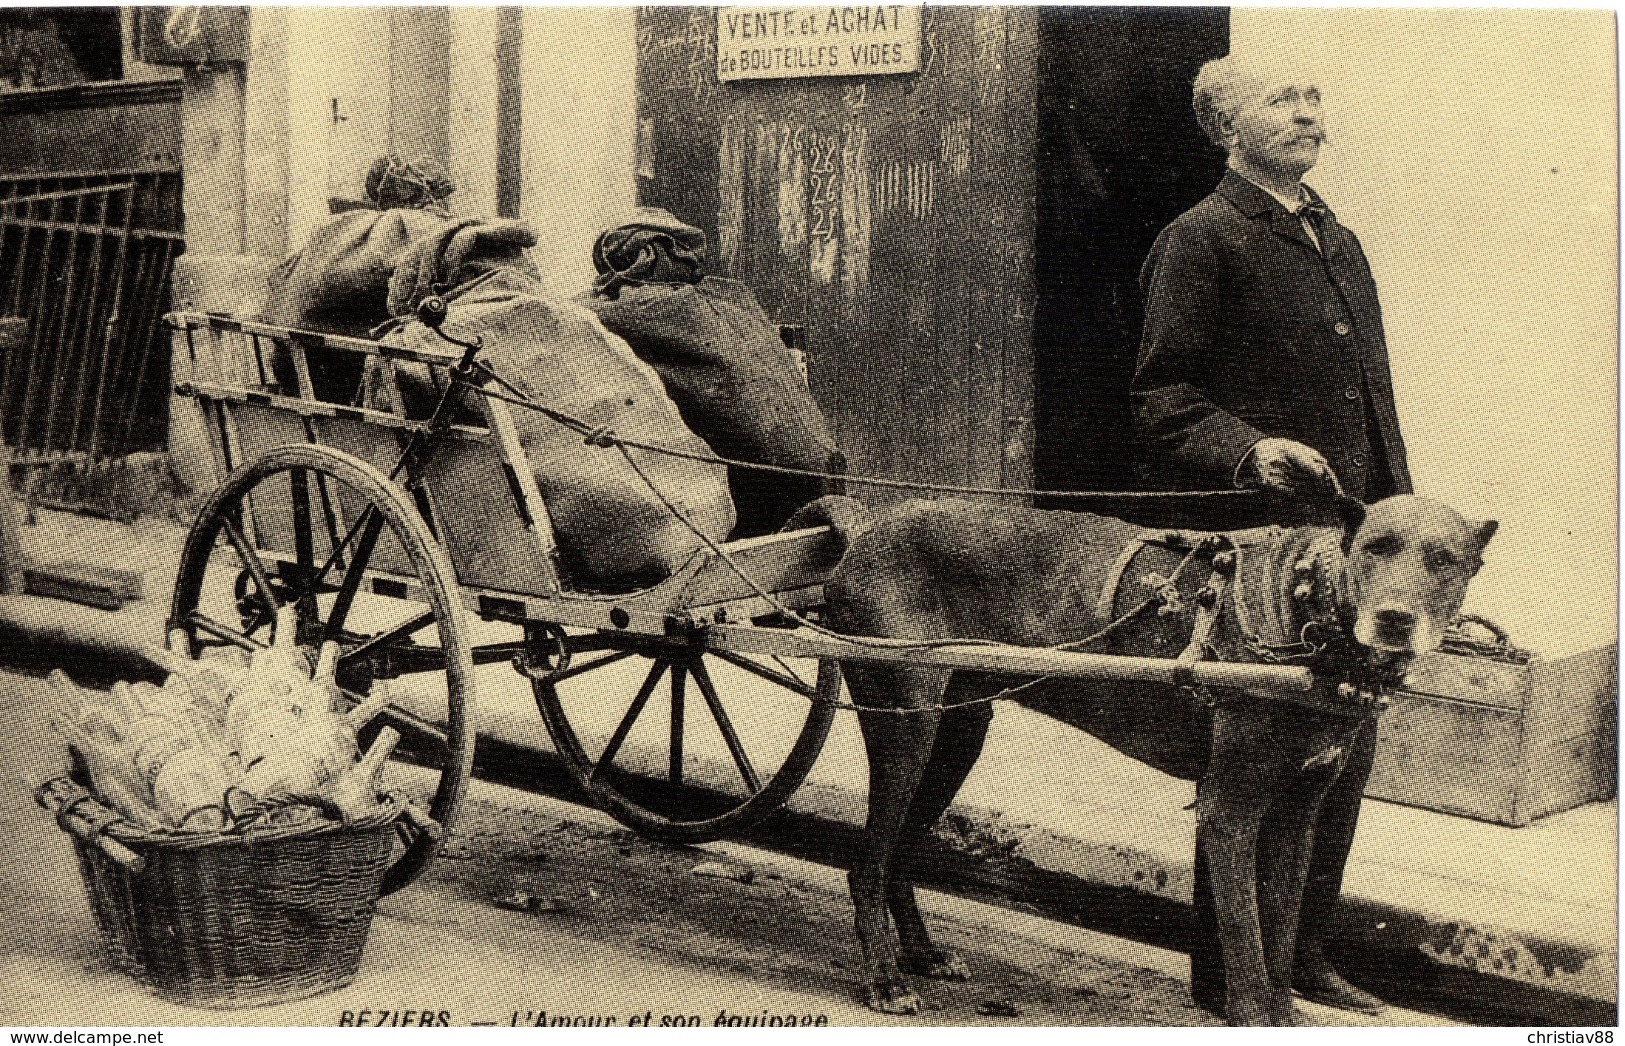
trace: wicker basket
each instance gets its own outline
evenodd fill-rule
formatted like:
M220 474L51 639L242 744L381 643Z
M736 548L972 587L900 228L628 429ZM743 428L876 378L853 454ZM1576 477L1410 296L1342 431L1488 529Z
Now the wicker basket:
M93 914L115 965L172 1002L207 1008L234 1008L272 1004L318 995L347 985L357 973L405 800L395 793L382 799L375 811L347 826L325 819L292 826L253 828L241 834L149 832L120 819L69 778L58 778L41 787L37 798L72 836Z

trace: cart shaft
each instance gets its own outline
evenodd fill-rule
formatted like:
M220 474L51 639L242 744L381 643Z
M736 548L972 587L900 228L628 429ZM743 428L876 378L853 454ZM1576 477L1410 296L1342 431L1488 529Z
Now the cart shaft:
M875 639L853 642L805 630L776 630L749 626L715 625L702 630L706 647L757 654L927 666L1012 676L1047 676L1087 681L1179 685L1187 682L1228 689L1244 689L1310 708L1346 716L1363 714L1368 710L1357 703L1337 698L1335 685L1302 667L1212 662L1181 663L1177 660L1089 653L998 644L961 644L923 648L910 641Z

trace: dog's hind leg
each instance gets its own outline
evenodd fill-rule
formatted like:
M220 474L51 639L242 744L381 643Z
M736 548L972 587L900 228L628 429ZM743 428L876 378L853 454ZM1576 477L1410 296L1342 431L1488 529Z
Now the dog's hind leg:
M896 846L888 886L887 900L899 938L901 968L908 973L944 980L969 980L970 971L959 956L934 946L917 905L914 884L919 847L931 829L952 802L981 753L993 714L991 705L985 703L957 709L951 705L965 696L957 684L951 685L930 758Z
M887 1013L908 1014L918 1013L921 1002L904 981L887 922L887 883L895 861L897 845L930 757L940 716L939 704L948 673L888 668L852 668L847 679L857 704L912 710L909 715L883 711L859 713L870 768L869 813L861 851L848 877L855 910L855 925L867 977L867 1001L871 1008Z

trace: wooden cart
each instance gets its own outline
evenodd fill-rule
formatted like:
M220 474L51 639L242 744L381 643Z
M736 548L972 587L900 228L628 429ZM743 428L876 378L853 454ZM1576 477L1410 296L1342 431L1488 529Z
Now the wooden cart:
M381 681L409 675L431 682L432 701L392 702L379 719L404 733L401 752L436 776L426 805L442 832L423 832L403 845L384 889L400 889L426 866L453 820L473 762L475 666L509 663L528 678L545 726L576 783L605 811L644 834L667 841L700 842L734 833L778 809L806 777L828 734L841 694L840 660L907 661L1001 673L1175 681L1173 661L987 645L915 649L904 643L852 642L798 625L797 617L815 618L839 545L827 527L798 530L702 549L662 583L635 591L605 592L578 586L561 572L552 527L506 401L480 397L484 425L452 424L445 406L431 420L323 401L311 387L310 352L368 355L390 385L396 362L422 363L482 387L473 347L448 338L445 353L403 349L387 343L315 334L203 313L174 313L167 318L175 339L176 392L198 399L209 424L220 482L188 536L174 592L169 628L199 657L210 645L254 649L272 641L278 606L297 606L300 645L340 644L338 683L357 701ZM1192 666L1197 680L1210 685L1264 687L1313 704L1313 677L1302 668L1203 663ZM652 725L662 752L659 790L648 788L649 775L625 771L633 732L648 736ZM717 751L730 781L690 781L701 742ZM776 725L773 742L759 743L763 730L739 730L740 717L762 714L765 700ZM476 621L511 625L512 638L491 639ZM748 706L726 683L754 681ZM811 660L817 673L799 674L788 659ZM292 369L294 387L280 387L272 376ZM599 686L568 686L590 674Z

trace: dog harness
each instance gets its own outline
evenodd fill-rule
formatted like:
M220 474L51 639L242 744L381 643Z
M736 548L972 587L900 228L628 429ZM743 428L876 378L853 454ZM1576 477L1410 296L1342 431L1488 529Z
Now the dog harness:
M1282 545L1294 533L1278 526L1243 531L1211 533L1176 530L1142 532L1124 546L1107 575L1097 602L1097 620L1118 621L1117 604L1125 582L1149 590L1159 615L1181 614L1194 606L1191 636L1175 660L1184 668L1175 675L1179 684L1196 702L1211 708L1221 700L1211 689L1197 683L1192 665L1207 658L1305 666L1334 683L1335 704L1358 718L1381 711L1405 672L1396 664L1382 662L1352 639L1352 625L1340 607L1331 563L1338 554L1339 534L1331 529L1316 535L1284 571ZM1185 553L1178 566L1167 575L1151 570L1136 574L1132 568L1143 553L1153 548ZM1206 561L1212 570L1206 583L1188 594L1178 586L1182 573L1196 561Z

